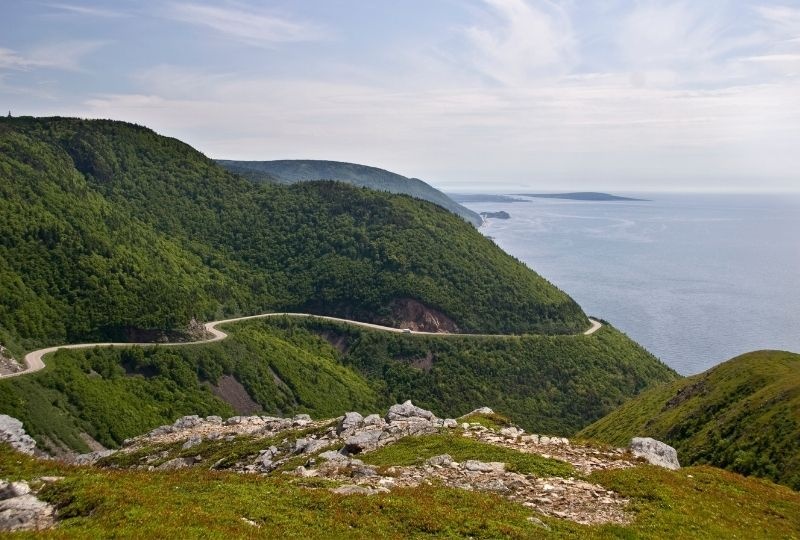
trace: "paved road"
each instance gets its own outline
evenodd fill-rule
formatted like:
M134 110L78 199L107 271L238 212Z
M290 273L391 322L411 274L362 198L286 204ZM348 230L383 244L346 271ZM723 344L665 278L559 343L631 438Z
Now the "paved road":
M41 349L27 353L24 359L27 366L25 370L10 374L0 375L0 378L9 378L29 374L40 370L45 367L43 360L44 356L60 349L78 349L100 347L132 347L167 346L185 346L220 341L228 337L227 333L216 327L220 325L254 319L283 316L300 317L308 317L347 324L394 333L409 333L419 335L450 336L502 337L507 335L479 334L454 334L418 331L411 331L369 323L334 317L300 313L266 313L257 315L242 317L210 322L205 324L205 329L213 336L208 339L191 342L165 343L122 343L112 342L63 345ZM588 318L592 326L582 334L591 335L603 326L597 319Z

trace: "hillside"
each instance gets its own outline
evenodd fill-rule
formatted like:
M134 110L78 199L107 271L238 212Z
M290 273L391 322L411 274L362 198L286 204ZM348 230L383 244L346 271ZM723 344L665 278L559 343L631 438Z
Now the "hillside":
M406 177L383 169L351 163L317 160L236 161L226 160L217 160L218 164L230 171L241 175L252 180L284 183L289 184L299 182L321 180L334 180L362 187L399 194L403 194L432 202L456 214L476 226L481 225L482 220L478 214L459 204L443 193L419 179Z
M349 410L366 411L408 399L455 417L474 409L476 403L487 404L527 428L568 436L610 411L645 388L674 379L675 373L613 328L605 326L593 335L500 337L391 334L337 323L287 318L228 324L229 338L221 342L172 348L62 350L47 358L47 369L15 379L0 380L0 413L19 418L41 447L58 454L66 449L86 452L92 439L112 449L128 438L185 414L222 415L259 413L286 415L308 413L318 416L334 416Z
M760 476L800 489L800 354L776 351L759 351L740 356L719 365L704 373L668 384L645 392L580 432L580 436L597 439L612 444L619 444L633 436L648 436L662 440L675 447L684 463L709 464L744 474Z
M570 333L586 329L586 316L572 299L503 251L458 217L426 201L330 182L301 183L288 186L267 183L257 184L235 177L187 145L138 126L119 122L24 117L0 118L0 341L17 354L38 345L80 341L155 339L185 327L193 316L201 320L269 311L304 311L435 330L496 333Z
M622 448L601 448L521 430L486 409L458 419L440 418L408 401L366 416L353 412L337 418L238 416L185 417L128 441L121 450L108 456L82 456L82 466L32 458L0 444L0 477L15 483L2 483L4 511L0 523L21 526L13 517L24 505L33 510L29 526L48 529L59 538L115 537L248 538L393 538L442 537L497 538L664 538L676 536L696 538L793 538L800 532L800 494L787 488L708 467L691 467L673 471L653 466Z

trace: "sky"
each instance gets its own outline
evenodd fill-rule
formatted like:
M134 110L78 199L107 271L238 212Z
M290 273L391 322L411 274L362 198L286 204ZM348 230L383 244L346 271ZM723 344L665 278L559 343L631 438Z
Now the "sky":
M0 11L0 108L16 115L53 115L118 119L138 123L187 142L210 157L233 159L327 159L368 164L424 180L450 191L570 190L800 192L800 0L766 1L730 0L427 0L155 1L1 0Z

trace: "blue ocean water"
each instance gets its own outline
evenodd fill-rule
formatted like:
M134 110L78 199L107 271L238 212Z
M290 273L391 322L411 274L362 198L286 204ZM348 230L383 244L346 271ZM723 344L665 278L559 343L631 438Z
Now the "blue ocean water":
M606 319L683 375L695 374L742 353L759 349L779 349L800 352L800 195L761 195L625 194L650 199L646 202L591 202L533 198L529 202L464 204L475 211L508 211L511 220L492 219L480 229L506 251L515 256L576 299L587 313Z

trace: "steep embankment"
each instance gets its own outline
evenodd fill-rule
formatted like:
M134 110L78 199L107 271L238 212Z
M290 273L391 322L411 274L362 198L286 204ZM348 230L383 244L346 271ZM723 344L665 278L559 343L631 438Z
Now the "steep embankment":
M704 373L647 391L582 431L580 435L618 445L634 436L648 436L665 441L677 449L683 463L709 464L742 473L766 477L800 490L800 354L776 351L760 351L746 354L725 362Z
M244 322L226 326L227 340L202 345L120 349L61 350L49 357L47 369L15 379L0 380L0 412L19 418L43 448L87 451L86 435L108 447L116 447L125 439L185 414L229 414L264 411L270 414L308 413L331 416L355 409L364 411L410 398L454 416L470 411L476 403L487 403L529 428L556 434L570 434L608 412L644 388L675 377L673 372L608 325L591 335L506 337L409 335L376 331L329 322L287 318Z
M16 355L37 345L72 341L147 340L185 325L194 316L202 320L269 311L302 311L391 324L407 321L417 313L422 330L437 325L454 330L491 333L520 332L569 333L584 330L586 317L574 301L452 214L426 201L329 182L290 185L258 184L235 177L187 145L138 126L118 122L65 119L2 118L0 128L0 341L12 343Z
M431 202L449 210L477 227L482 223L481 216L458 203L445 194L419 179L406 177L383 169L351 163L319 160L234 161L230 160L217 160L218 164L230 171L255 181L266 182L290 183L320 180L335 180L362 187L399 194L404 194Z

